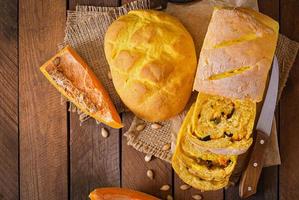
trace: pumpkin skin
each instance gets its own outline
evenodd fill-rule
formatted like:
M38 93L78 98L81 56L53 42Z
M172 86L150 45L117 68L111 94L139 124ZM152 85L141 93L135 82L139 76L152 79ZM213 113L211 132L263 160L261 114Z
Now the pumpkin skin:
M65 97L74 104L82 111L86 114L103 123L113 128L119 128L123 127L120 117L115 108L106 90L91 69L86 63L70 46L67 46L61 50L53 57L40 67L41 71L52 85Z
M96 189L90 193L89 198L92 200L158 200L158 198L152 196L144 193L128 189L122 188L112 187L108 187L106 188L100 188Z

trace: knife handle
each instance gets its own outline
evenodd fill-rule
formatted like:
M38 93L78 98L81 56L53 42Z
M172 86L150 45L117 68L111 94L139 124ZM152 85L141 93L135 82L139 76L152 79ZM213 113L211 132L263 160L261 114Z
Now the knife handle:
M256 139L251 153L249 162L246 169L245 170L242 175L239 186L239 194L241 198L246 198L256 193L258 181L264 164L265 153L267 142L268 144L268 136L264 133L261 131L257 130Z

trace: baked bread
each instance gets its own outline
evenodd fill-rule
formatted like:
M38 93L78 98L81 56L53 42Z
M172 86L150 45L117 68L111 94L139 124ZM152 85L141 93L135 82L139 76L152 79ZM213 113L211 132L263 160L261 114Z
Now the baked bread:
M226 155L216 154L206 151L198 151L195 145L190 146L182 141L179 147L178 145L177 157L184 162L190 172L196 175L205 180L210 180L221 181L224 179L229 178L236 164L237 160L236 161L237 156L231 155Z
M192 119L195 106L193 105L190 109L184 121L178 134L176 147L175 152L173 156L172 162L172 166L180 178L185 182L195 188L203 190L216 190L221 188L227 185L230 176L236 164L237 160L237 156L231 155L220 155L216 154L206 151L198 151L197 145L191 145L187 142L188 138L186 136L192 134L192 129L190 128L192 125Z
M178 176L186 183L194 188L205 191L213 190L217 190L222 188L226 186L228 184L229 180L230 179L226 178L220 181L212 180L206 180L199 177L193 174L191 174L184 162L177 157L175 155L172 160L172 166Z
M278 30L279 26L277 22L267 16L248 8L228 8L223 7L219 8L215 8L205 37L199 60L196 79L194 85L194 89L200 92L223 96L231 98L244 99L248 99L257 102L262 101L263 95L265 88L267 77L272 61L276 46L278 35Z
M125 15L120 17L110 25L106 33L104 45L105 49L105 54L111 70L112 79L117 92L126 106L139 117L148 121L158 121L165 120L181 112L185 106L191 94L197 62L195 50L192 38L188 32L180 22L175 18L162 12L149 10L134 10Z
M197 145L204 150L208 150L215 153L224 154L234 154L236 155L244 153L250 146L252 142L252 138L251 136L254 124L256 112L256 103L250 100L246 100L232 99L216 95L212 95L203 93L199 93L196 101L192 119L192 134L188 135L189 139L188 142Z
M270 68L274 53L278 34L278 24L270 18L250 9L242 8L216 8L213 13L200 55L196 79L193 88L199 92L195 105L192 106L185 119L179 133L175 152L172 161L172 166L181 179L193 187L204 190L212 190L219 189L227 185L231 174L237 161L237 155L245 152L250 146L252 142L251 136L256 112L256 103L262 100L268 72ZM208 167L212 163L214 167Z

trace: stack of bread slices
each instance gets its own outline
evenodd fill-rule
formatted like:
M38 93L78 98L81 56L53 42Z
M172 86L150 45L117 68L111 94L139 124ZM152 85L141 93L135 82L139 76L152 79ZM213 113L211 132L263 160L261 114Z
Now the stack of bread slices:
M236 165L238 155L245 153L252 143L252 132L256 115L256 104L262 101L268 75L275 51L278 34L278 23L272 19L256 11L245 8L215 8L208 29L200 55L194 89L199 92L196 101L191 107L182 125L178 135L176 147L172 162L172 166L180 178L185 182L195 188L203 190L216 190L226 186Z

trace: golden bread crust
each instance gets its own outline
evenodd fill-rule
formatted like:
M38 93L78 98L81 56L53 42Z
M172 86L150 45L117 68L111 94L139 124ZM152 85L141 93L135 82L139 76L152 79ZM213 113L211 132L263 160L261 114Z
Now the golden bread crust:
M162 12L147 10L134 10L116 20L108 29L105 36L105 54L111 70L112 77L116 90L124 103L131 110L140 118L150 121L156 121L165 120L181 112L185 106L191 94L192 87L196 68L196 55L193 41L190 35L180 22L173 17Z
M197 72L197 78L194 84L194 89L198 91L237 99L249 99L255 102L259 102L262 100L268 73L272 62L278 36L278 23L270 18L253 10L244 8L216 8L213 13L200 55Z

